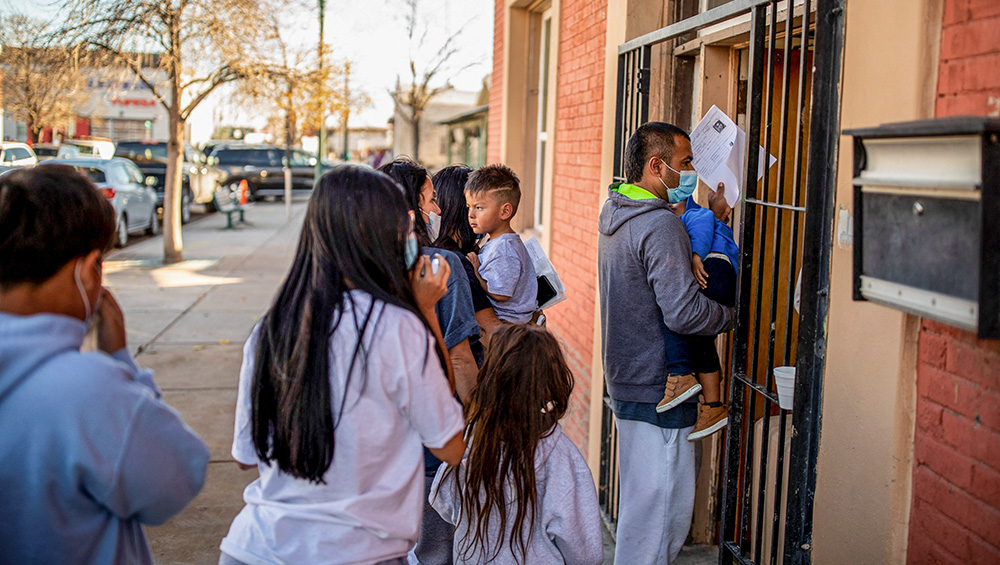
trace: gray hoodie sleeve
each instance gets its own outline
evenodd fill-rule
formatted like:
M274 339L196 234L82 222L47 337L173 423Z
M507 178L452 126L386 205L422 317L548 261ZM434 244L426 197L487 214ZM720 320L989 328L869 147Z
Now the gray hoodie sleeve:
M690 241L682 222L673 215L658 215L668 221L660 222L630 222L629 227L634 246L647 274L647 280L654 293L665 324L672 331L682 334L715 335L727 330L731 326L733 314L732 310L702 295L691 271L691 252Z
M545 533L552 541L567 564L598 565L602 563L604 558L602 528L599 505L592 475L581 455L577 452L570 454L568 462L550 470L550 483L572 483L570 484L552 484L547 487L546 496L553 492L558 493L560 500L542 500L545 525ZM568 443L568 438L559 438ZM556 488L561 485L567 488Z

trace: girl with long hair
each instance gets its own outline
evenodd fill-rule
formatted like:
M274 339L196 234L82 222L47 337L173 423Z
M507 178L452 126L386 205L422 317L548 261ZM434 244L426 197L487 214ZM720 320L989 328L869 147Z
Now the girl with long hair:
M443 263L435 273L428 258L421 256L412 230L410 212L399 186L383 174L358 166L343 166L324 175L311 196L294 261L271 306L246 343L240 378L232 456L243 467L257 467L260 477L244 490L245 505L222 542L220 563L399 563L416 540L423 503L422 443L444 461L457 462L464 450L462 410L449 386L447 353L439 346L434 304L444 294L450 269Z
M579 451L562 432L558 422L567 410L574 380L555 338L541 327L525 325L504 325L494 335L467 409L466 439L470 444L460 466L441 466L431 490L431 504L447 522L455 524L454 555L458 563L544 563L599 564L604 560L599 507L591 472Z

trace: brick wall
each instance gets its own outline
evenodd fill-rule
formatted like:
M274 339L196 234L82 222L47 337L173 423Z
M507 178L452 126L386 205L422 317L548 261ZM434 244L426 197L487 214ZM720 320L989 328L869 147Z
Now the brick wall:
M939 70L936 107L936 116L970 115L1000 115L1000 0L945 0L941 36Z
M1000 563L1000 341L977 340L973 334L924 319L918 342L917 399L917 425L915 437L915 458L908 563Z
M568 299L547 312L549 328L561 338L569 362L577 377L572 406L562 425L567 435L587 456L592 351L596 345L593 338L596 299L597 223L599 211L599 196L605 189L606 179L601 178L604 71L606 19L606 0L565 0L559 9L561 19L557 81L558 95L556 114L551 232L552 236L551 259L566 287Z
M917 422L915 430L913 488L907 561L912 564L933 563L1000 563L1000 341L976 339L975 334L924 319L918 339L917 392ZM936 116L1000 114L1000 0L944 0L936 108Z
M495 0L493 65L491 79L487 131L487 163L500 163L503 98L504 48L505 20L505 12L506 0Z
M551 259L567 290L567 300L546 312L549 328L561 341L570 366L577 378L570 409L562 423L564 432L587 455L592 352L595 345L593 338L596 295L597 228L599 196L605 189L605 180L600 177L603 106L606 0L565 0L560 7L560 35L558 59L556 117L551 231L552 243ZM488 124L487 162L500 161L503 97L505 0L495 0L494 53Z

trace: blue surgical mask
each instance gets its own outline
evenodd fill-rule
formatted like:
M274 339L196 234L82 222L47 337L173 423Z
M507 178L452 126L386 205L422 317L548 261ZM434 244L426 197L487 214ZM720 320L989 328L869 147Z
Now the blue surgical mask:
M428 218L427 226L430 240L432 243L436 241L440 233L441 223L441 216L434 212L425 212Z
M417 239L415 235L411 233L406 241L405 256L406 270L411 269L414 265L418 255L419 247Z
M658 177L661 183L667 191L668 203L678 203L684 201L693 194L697 186L698 175L696 171L677 171L664 162L665 166L672 171L679 174L680 178L679 185L674 188L669 188L662 179Z

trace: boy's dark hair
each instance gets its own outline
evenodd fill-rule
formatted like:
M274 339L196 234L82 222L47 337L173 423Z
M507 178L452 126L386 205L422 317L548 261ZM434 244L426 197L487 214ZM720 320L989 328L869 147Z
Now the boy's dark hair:
M638 128L634 134L628 140L625 152L624 167L626 182L635 184L641 180L645 164L654 156L663 158L668 161L671 159L677 136L690 140L689 135L682 129L666 122L647 122Z
M517 212L521 195L518 177L512 169L502 164L493 164L481 167L470 174L465 189L469 194L476 195L489 192L501 203L510 203L513 209L512 216Z
M113 207L88 179L73 167L62 165L45 165L34 168L14 171L0 179L0 288L7 289L14 285L27 282L39 284L54 276L65 264L94 250L106 251L112 243L115 231L115 218Z

